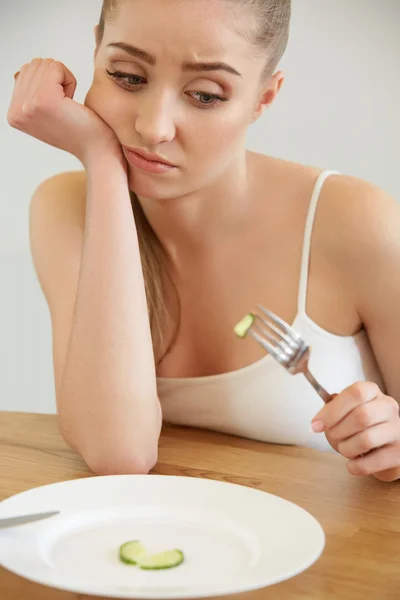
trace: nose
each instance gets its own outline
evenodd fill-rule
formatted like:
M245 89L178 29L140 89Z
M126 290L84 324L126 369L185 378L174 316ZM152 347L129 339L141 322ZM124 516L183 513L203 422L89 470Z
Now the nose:
M136 131L142 138L144 145L149 147L153 147L163 143L169 142L174 139L176 130L175 125L172 105L170 99L161 96L157 98L150 99L148 93L141 103L137 108L137 112L135 126Z

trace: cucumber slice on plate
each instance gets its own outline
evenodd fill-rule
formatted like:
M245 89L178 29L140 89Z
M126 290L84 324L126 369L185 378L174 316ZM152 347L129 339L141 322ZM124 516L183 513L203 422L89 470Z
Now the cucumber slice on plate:
M254 314L250 313L249 313L235 326L234 330L235 334L240 338L244 338L248 332L248 331L252 325L255 319L255 318Z
M149 570L155 570L168 569L176 567L183 563L184 559L184 555L182 551L176 549L168 551L146 556L140 559L137 563L140 569Z
M146 557L148 554L147 550L139 540L135 540L124 543L120 548L119 551L119 556L121 561L127 564L136 565L140 559Z

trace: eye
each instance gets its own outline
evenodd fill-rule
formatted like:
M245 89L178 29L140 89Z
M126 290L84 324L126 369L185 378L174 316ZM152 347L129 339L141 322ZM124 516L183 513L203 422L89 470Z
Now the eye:
M227 102L227 99L215 94L208 93L204 92L195 92L190 94L191 96L198 100L199 104L206 108L211 108L223 102Z
M127 89L131 89L147 82L143 77L133 74L117 71L111 72L113 71L106 70L107 74L112 78L119 81L122 84L121 87L125 87Z
M140 76L134 74L121 72L122 71L112 71L106 70L106 73L113 79L118 81L121 87L130 91L133 91L140 86L146 83L146 79ZM199 105L203 108L212 108L223 102L227 102L227 99L218 95L204 92L197 92L189 93L188 91L188 95L196 100Z

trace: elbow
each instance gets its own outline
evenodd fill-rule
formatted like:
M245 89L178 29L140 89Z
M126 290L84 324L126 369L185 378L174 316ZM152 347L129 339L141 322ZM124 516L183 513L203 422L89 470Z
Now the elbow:
M138 475L148 474L156 464L158 459L158 444L161 428L161 416L158 412L156 422L152 423L131 435L130 430L126 431L123 426L113 428L113 432L108 428L100 427L95 436L86 430L69 427L65 420L60 418L60 429L65 441L78 453L91 471L96 475L100 476L133 474Z
M158 459L158 437L154 442L142 445L131 443L124 445L111 442L101 444L101 446L97 443L85 443L81 444L74 440L62 430L62 434L67 444L78 453L91 471L96 475L100 476L111 475L134 474L139 475L148 474L156 464Z
M150 452L145 451L134 453L130 450L125 452L117 452L106 454L86 455L82 454L82 457L88 467L94 474L99 476L120 475L147 475L157 463L157 451Z
M95 475L99 476L122 475L147 475L155 465L157 461L150 461L134 459L130 461L114 461L107 459L109 460L96 462L91 465L87 460L87 464L89 468Z

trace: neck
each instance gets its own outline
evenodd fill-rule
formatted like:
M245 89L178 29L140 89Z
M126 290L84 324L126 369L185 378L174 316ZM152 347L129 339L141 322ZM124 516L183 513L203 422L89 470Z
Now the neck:
M246 154L234 161L222 175L210 185L192 193L159 201L141 197L139 199L147 219L167 252L173 259L188 252L199 254L212 249L218 241L233 228L239 226L249 201L249 175Z

